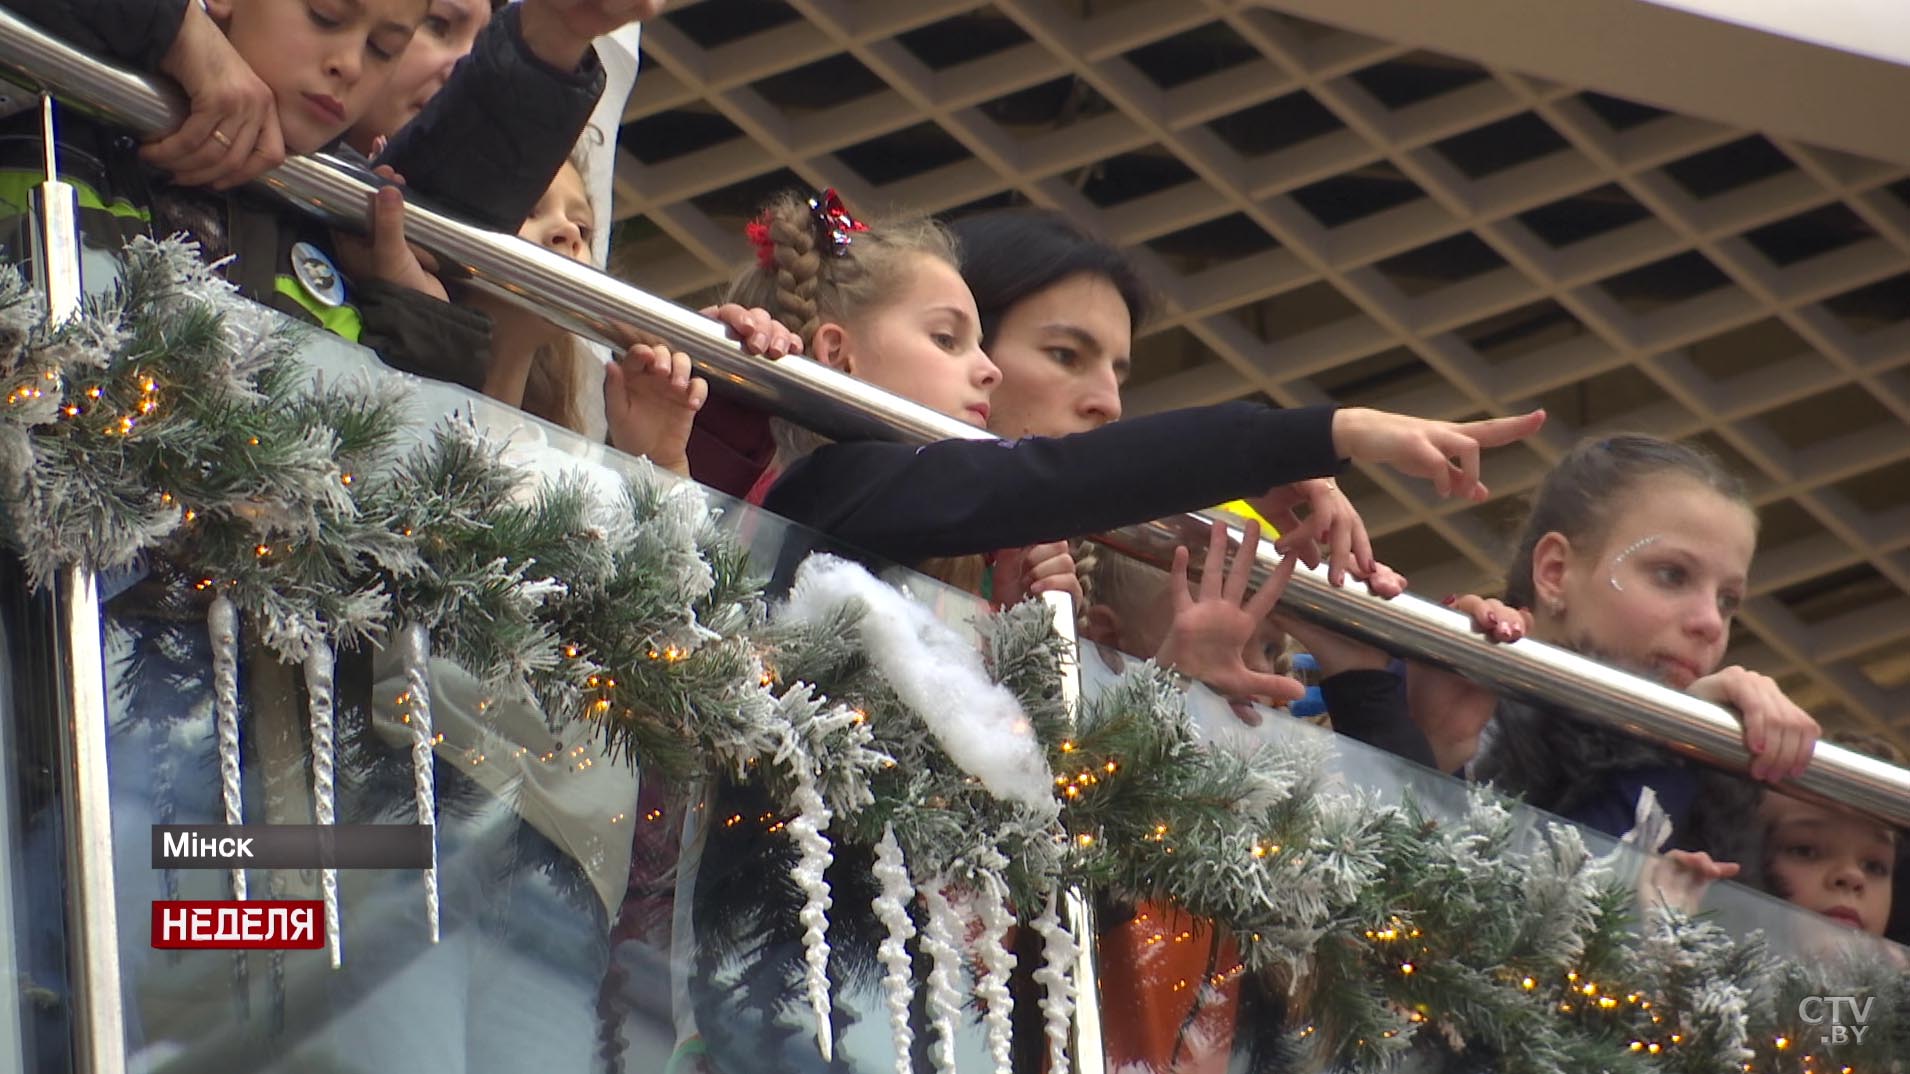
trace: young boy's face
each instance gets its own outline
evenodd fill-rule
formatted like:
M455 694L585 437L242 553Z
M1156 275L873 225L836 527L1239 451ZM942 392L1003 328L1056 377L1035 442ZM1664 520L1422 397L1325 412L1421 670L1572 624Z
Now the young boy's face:
M210 0L209 8L238 52L273 90L287 151L310 153L336 140L370 109L388 87L402 53L425 16L428 0Z
M1890 914L1896 848L1891 830L1858 815L1811 804L1782 794L1768 793L1760 810L1770 836L1766 848L1767 870L1779 894L1795 904L1875 935L1882 935Z

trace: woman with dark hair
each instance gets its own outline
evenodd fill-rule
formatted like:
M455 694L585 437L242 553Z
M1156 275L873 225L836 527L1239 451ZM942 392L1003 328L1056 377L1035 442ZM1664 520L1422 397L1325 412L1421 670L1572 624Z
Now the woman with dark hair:
M1004 374L995 397L989 428L1003 436L1062 435L1092 429L1122 416L1120 390L1130 370L1132 335L1150 313L1151 296L1136 267L1123 251L1083 230L1058 213L1035 209L1004 209L967 216L949 223L962 250L962 274L975 296L982 319L983 346Z

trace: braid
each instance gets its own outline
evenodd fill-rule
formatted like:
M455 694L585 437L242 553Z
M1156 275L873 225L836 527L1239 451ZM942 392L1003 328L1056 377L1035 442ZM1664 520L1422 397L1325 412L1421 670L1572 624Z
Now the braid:
M811 339L820 323L820 309L817 296L822 270L822 256L817 247L815 233L806 206L787 197L773 205L769 213L770 236L774 244L775 271L773 313L779 321L806 341Z
M915 257L929 256L957 266L960 262L950 233L927 217L905 217L881 222L855 233L852 246L837 250L821 230L805 196L791 191L771 200L749 228L756 256L730 284L725 301L766 310L810 346L822 324L843 321L887 302L910 280Z

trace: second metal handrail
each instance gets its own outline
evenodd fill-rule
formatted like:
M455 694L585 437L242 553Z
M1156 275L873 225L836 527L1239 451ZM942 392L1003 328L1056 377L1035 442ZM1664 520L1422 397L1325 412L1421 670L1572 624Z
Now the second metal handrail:
M800 357L771 361L745 356L714 321L515 236L492 233L413 204L407 211L406 234L477 284L594 339L618 346L643 336L663 337L691 357L713 386L828 436L922 441L992 435ZM1508 694L1557 705L1708 762L1743 771L1749 759L1736 718L1724 708L1530 639L1507 645L1488 644L1472 635L1464 617L1408 595L1385 601L1327 583L1324 571L1297 571L1280 604L1283 609L1366 641L1455 670ZM184 114L181 99L169 85L98 61L0 10L0 69L146 134L172 128ZM1820 745L1809 769L1793 786L1807 794L1854 808L1897 825L1910 827L1910 772L1836 746ZM299 209L341 226L363 231L373 178L349 162L322 156L292 158L261 181ZM1120 551L1164 566L1192 530L1225 523L1224 516L1199 514L1107 534L1100 539ZM1261 571L1270 570L1278 557L1268 542L1258 550Z

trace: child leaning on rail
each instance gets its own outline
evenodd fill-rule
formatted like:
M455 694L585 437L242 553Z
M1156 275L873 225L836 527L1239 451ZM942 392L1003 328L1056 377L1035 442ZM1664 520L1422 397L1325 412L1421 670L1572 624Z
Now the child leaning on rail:
M1755 548L1757 521L1738 480L1702 450L1646 436L1620 435L1580 442L1541 482L1509 572L1504 603L1469 596L1456 602L1491 639L1510 642L1528 634L1738 711L1754 780L1776 783L1807 768L1820 728L1767 677L1736 666L1720 668ZM1672 822L1671 847L1741 866L1744 879L1760 880L1763 833L1754 818L1760 790L1751 781L1688 762L1674 753L1552 707L1505 701L1456 677L1415 667L1408 676L1413 717L1456 765L1480 742L1469 772L1554 812L1616 836L1630 828L1641 791L1650 786Z
M1770 893L1848 929L1902 943L1910 939L1910 913L1898 904L1894 879L1902 867L1905 850L1903 832L1849 808L1825 805L1767 789L1756 812L1766 845L1760 885ZM1674 851L1649 864L1641 874L1641 897L1692 913L1699 911L1711 882L1738 875L1737 865L1714 862L1706 855ZM1907 764L1903 751L1873 734L1833 731L1825 734L1823 740L1901 767Z
M1243 402L1132 418L1068 437L1031 437L1009 442L956 439L920 446L883 442L790 445L788 464L763 497L765 507L830 535L858 553L912 566L937 557L964 558L1108 530L1243 497L1262 497L1297 480L1337 473L1350 457L1431 479L1441 495L1484 496L1478 480L1478 452L1528 436L1543 422L1543 414L1462 424L1428 421L1373 410L1315 407L1281 411ZM958 271L956 249L947 231L923 218L870 226L852 217L831 192L813 200L786 194L750 226L759 255L731 287L731 300L766 309L803 338L805 353L825 364L978 427L985 426L1000 372L982 349L976 302Z
M1764 884L1769 891L1793 903L1861 931L1903 942L1910 938L1910 923L1896 907L1894 879L1902 862L1905 846L1901 831L1848 809L1824 806L1772 790L1765 793L1758 815L1765 832ZM1908 764L1903 750L1874 735L1836 731L1825 734L1825 740L1903 768Z
M419 300L415 291L346 278L326 254L333 243L327 231L266 198L226 190L290 154L329 149L351 159L340 139L386 93L401 53L429 12L423 0L170 0L4 0L8 5L91 51L175 75L187 90L190 109L184 124L144 146L143 160L172 176L170 183L121 167L132 178L111 194L127 198L142 229L191 234L210 259L233 255L232 279L252 298L376 348L397 366L430 366L482 347L486 325L476 314ZM408 177L439 204L454 207L481 224L515 227L546 187L585 124L605 81L590 42L597 34L660 8L659 0L525 0L491 20L449 83L380 155L381 164Z
M400 365L409 372L459 383L575 432L588 428L583 406L601 406L610 444L627 453L646 456L661 467L688 477L686 449L694 418L707 396L707 382L692 376L689 356L660 343L633 343L606 369L601 403L581 399L584 365L591 358L579 338L520 306L475 290L460 296L460 305L485 323L484 346L448 356L441 363ZM425 268L421 255L405 241L403 196L395 186L379 190L371 201L372 233L368 240L341 239L341 252L352 271L385 287L409 289L428 304L454 309L446 284ZM592 264L592 234L597 218L585 180L586 166L575 156L566 162L517 232L520 238L585 264ZM763 311L726 304L701 311L724 325L747 352L774 358L801 351L800 341ZM423 346L397 348L413 359L430 352Z

